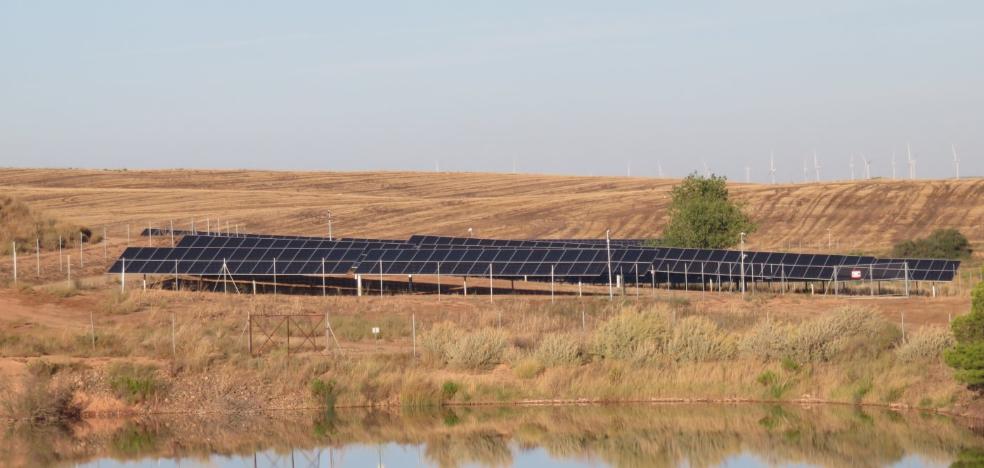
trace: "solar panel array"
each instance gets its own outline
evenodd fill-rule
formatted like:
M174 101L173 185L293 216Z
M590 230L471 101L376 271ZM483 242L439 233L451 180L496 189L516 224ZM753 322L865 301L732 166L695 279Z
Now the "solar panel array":
M175 248L128 248L110 268L111 273L169 274L212 276L226 274L245 277L280 275L338 275L347 274L489 276L500 278L552 278L607 283L609 273L620 275L628 281L694 282L776 281L883 280L952 281L960 261L912 259L881 259L865 256L674 248L642 246L640 239L612 239L608 250L605 239L545 239L513 240L414 235L407 240L357 239L330 240L326 238L294 236L206 234L185 232Z

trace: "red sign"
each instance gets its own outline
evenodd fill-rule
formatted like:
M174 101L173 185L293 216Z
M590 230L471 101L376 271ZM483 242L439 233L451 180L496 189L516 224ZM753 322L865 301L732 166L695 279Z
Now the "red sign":
M852 270L851 273L851 278L854 279L861 279L862 277L862 271L860 270Z

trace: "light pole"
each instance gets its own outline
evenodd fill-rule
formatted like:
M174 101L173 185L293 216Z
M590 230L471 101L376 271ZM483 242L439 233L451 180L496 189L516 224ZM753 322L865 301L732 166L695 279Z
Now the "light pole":
M746 233L741 231L740 236L740 260L741 282L741 290L742 296L744 296L746 287L745 286L744 263L745 256L744 251L744 245Z
M469 238L473 237L473 228L469 227L468 230L468 232Z
M613 300L612 272L611 265L610 237L610 229L606 229L606 246L607 260L608 280L609 292L610 300Z

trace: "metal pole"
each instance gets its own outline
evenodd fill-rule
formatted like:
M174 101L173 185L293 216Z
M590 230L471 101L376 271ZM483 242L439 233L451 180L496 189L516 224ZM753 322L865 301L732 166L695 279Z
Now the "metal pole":
M379 271L380 293L380 297L384 296L383 295L383 287L384 289L383 280L383 264L382 259L380 259L379 264Z
M18 279L17 262L17 258L16 243L14 240L12 243L13 267L13 279L15 287L16 287Z
M550 281L551 301L552 302L554 302L554 265L551 265Z
M40 243L39 238L36 238L36 255L37 273L37 277L40 278Z
M105 226L103 229L103 241L102 239L104 250L104 259L105 261L108 257L108 251L107 253L108 245L108 238L107 229ZM172 248L173 246L173 240L172 242Z
M331 211L327 211L328 229L328 235L329 241L333 241L332 222Z
M326 263L324 257L322 260L322 288L323 296L326 296Z
M413 356L416 357L416 336L415 317L415 313L412 313L412 334L413 352Z
M84 267L83 260L83 248L84 236L83 232L80 231L79 240L79 248L80 252L79 256L80 264L80 269Z
M153 238L153 234L152 225L149 221L148 224L148 246L150 247L152 246Z
M58 245L59 253L59 272L63 271L63 240L61 235L59 235Z
M120 280L121 286L121 293L125 293L125 257L121 259L121 276Z
M273 266L273 273L274 291L274 295L278 294L277 293L277 275L276 262L276 258L272 258Z
M909 285L909 281L908 266L907 262L903 262L904 268L904 273L905 279L904 277L905 295L908 297L910 294Z
M611 261L610 238L610 229L606 229L606 242L607 264L608 276L609 296L610 300L613 300L613 291L612 280Z
M489 272L490 290L489 295L490 293L490 303L494 302L493 301L493 273L492 269L494 265L490 263L489 268Z
M745 233L741 231L740 236L740 259L741 281L741 293L744 298L745 292L744 264L745 253L744 255L744 243Z
M438 300L440 303L441 297L441 285L440 266L440 262L437 262L437 290Z
M169 225L170 237L171 245L172 249L175 245L174 240L174 234L173 219L169 221Z

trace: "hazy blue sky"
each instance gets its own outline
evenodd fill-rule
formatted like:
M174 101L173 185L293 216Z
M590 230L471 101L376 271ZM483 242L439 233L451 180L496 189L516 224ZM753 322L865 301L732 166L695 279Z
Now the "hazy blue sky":
M535 172L624 175L631 161L632 175L656 176L658 162L666 175L680 176L703 167L741 181L749 164L754 180L767 181L769 153L774 150L779 181L801 180L803 161L817 149L823 179L849 177L849 156L866 154L874 176L889 176L892 150L898 153L900 174L904 173L905 143L911 141L919 178L952 176L951 142L960 154L962 175L984 175L984 1L813 1L602 2L594 1L403 2L85 1L0 1L0 166L286 168L341 170L435 170L503 171Z

